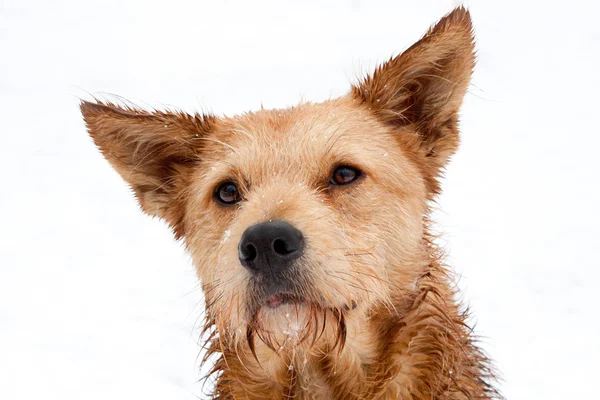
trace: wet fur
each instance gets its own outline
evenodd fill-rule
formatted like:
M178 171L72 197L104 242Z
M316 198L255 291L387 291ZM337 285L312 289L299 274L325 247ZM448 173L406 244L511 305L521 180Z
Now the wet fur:
M439 177L458 144L458 112L474 66L474 44L469 12L458 7L425 34L418 42L354 86L347 96L317 104L306 103L284 110L263 110L229 118L164 111L149 111L102 102L83 102L81 107L89 132L104 155L132 188L144 212L167 220L178 239L182 237L193 259L205 293L206 305L205 335L207 351L205 361L217 357L210 378L215 380L214 399L446 399L499 398L488 359L477 347L464 310L457 302L454 286L429 232L429 203L440 192ZM306 251L289 280L289 290L304 300L271 309L262 306L262 286L237 261L237 240L249 225L271 219L285 219L302 231L307 240ZM217 205L212 196L216 185L234 179L240 186L245 200L232 208ZM364 171L364 176L348 187L328 187L328 178L336 165L352 165Z

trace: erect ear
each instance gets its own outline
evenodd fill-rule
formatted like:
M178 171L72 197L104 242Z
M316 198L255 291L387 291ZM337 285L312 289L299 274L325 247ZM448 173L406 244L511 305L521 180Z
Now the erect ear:
M183 222L183 205L181 201L181 190L185 188L190 169L199 159L197 153L200 147L198 138L206 136L215 118L210 116L190 115L179 112L150 112L127 107L119 107L112 104L94 103L83 101L80 107L90 135L105 157L133 190L144 212L165 219L172 227L177 238L181 237L184 231Z
M395 127L411 127L417 134L417 139L412 139L413 144L423 156L429 158L428 162L438 168L443 167L450 155L456 150L458 143L458 112L470 81L475 61L472 25L469 12L464 8L458 7L442 19L426 33L424 37L401 54L378 67L375 72L352 90L353 96L366 103L379 119Z

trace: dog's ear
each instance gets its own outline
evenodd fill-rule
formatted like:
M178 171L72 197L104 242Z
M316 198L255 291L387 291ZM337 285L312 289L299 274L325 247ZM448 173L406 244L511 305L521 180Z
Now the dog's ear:
M469 12L462 7L458 7L442 19L426 33L424 37L401 54L378 67L374 73L352 89L352 95L367 104L379 119L395 127L411 126L418 136L413 144L435 167L442 168L450 155L456 150L458 143L457 115L468 86L475 61L472 25Z
M107 103L93 103L83 101L80 107L90 135L105 157L133 190L144 212L165 219L173 229L177 239L183 235L183 207L180 191L185 188L190 169L199 159L198 154L200 139L208 134L216 118L210 116L190 115L178 112L150 112L128 107L120 107Z

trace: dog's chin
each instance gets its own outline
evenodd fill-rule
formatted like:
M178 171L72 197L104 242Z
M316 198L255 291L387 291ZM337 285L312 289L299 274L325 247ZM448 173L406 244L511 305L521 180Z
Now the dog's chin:
M299 298L284 294L274 294L266 298L258 308L254 311L254 315L250 324L250 329L257 338L264 342L270 347L275 349L298 345L306 338L307 334L315 328L314 313L309 303Z
M249 323L246 337L252 350L256 343L262 342L276 352L289 351L293 353L301 348L307 351L320 343L327 343L330 348L343 345L346 333L345 315L351 307L332 307L287 293L278 293L267 296L254 311L253 316Z

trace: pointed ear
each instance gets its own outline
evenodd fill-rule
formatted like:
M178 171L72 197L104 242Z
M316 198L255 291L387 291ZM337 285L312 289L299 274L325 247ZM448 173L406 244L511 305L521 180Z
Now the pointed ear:
M144 212L165 219L173 229L177 238L183 235L183 206L179 194L186 185L186 179L191 168L199 159L197 152L200 147L198 138L206 136L214 122L215 117L166 112L150 112L127 107L119 107L112 104L94 103L83 101L80 107L90 135L105 157L133 190Z
M379 119L395 127L411 127L417 134L417 140L412 139L412 145L436 168L442 168L458 146L458 112L470 81L475 61L472 25L469 12L462 7L458 7L442 19L426 33L424 37L401 54L377 68L375 72L352 90L352 95L368 105Z

